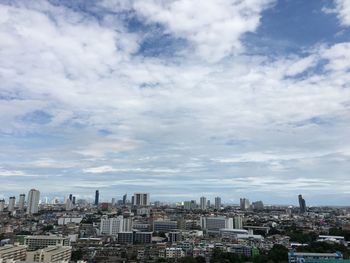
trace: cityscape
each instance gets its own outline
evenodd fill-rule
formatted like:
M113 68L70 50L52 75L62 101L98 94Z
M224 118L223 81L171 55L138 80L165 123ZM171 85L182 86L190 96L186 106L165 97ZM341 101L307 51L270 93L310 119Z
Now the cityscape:
M0 235L1 239L0 254L0 262L101 262L350 262L346 257L350 255L347 240L350 236L350 207L309 207L301 194L296 197L300 206L265 205L262 200L251 202L246 198L240 198L238 205L224 204L219 196L210 201L204 195L197 199L174 203L164 203L160 201L152 201L150 193L142 193L124 194L107 202L100 202L100 190L95 190L93 202L78 198L73 194L66 195L63 201L58 198L41 200L40 190L32 189L26 194L20 194L18 199L14 196L0 200Z
M317 263L350 263L350 0L0 0L0 263Z

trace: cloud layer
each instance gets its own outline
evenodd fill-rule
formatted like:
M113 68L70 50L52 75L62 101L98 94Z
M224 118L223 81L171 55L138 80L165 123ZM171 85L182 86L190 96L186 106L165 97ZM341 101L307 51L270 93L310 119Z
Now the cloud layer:
M196 1L102 1L80 4L50 1L20 1L0 4L0 122L6 124L1 126L0 182L6 195L36 187L52 196L73 193L83 198L92 196L94 189L99 188L103 198L107 199L125 192L150 191L155 199L178 200L197 197L203 194L212 197L219 194L228 202L234 202L244 195L269 202L294 202L296 193L304 192L315 203L342 203L350 189L345 185L350 167L349 129L350 87L350 42L328 43L321 39L317 46L302 47L296 51L276 56L268 52L251 52L244 38L247 34L259 34L258 30L263 22L264 11L275 9L275 1L206 1L199 6ZM335 1L342 27L348 26L345 2ZM324 192L331 192L336 186L338 191L323 199Z

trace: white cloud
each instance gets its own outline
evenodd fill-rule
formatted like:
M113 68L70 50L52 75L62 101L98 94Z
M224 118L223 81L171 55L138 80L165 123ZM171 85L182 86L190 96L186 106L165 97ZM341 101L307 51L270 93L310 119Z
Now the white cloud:
M133 6L139 16L152 23L160 23L166 27L169 32L180 38L184 38L194 45L195 52L202 58L211 61L216 61L233 53L237 53L242 50L241 38L244 33L255 31L259 25L260 21L261 12L272 4L275 1L267 0L257 0L241 1L233 0L229 1L225 0L209 0L199 2L195 0L165 1L154 0L150 1L135 1Z
M338 13L338 17L342 25L346 26L350 26L350 2L347 0L335 0L336 8L336 12Z
M314 66L317 61L317 57L314 55L297 60L290 65L286 71L286 75L289 76L293 76L302 73L306 70L313 66Z
M136 1L126 4L119 0L113 8L137 12L138 18L146 19L150 23L161 23L165 28L164 33L189 40L190 46L185 47L181 56L167 58L147 57L137 52L144 33L130 33L118 19L110 14L98 21L93 17L42 1L37 5L35 1L15 6L0 5L0 97L5 97L0 106L1 132L19 134L24 137L1 137L0 159L24 169L48 172L39 179L56 175L58 168L62 173L50 189L54 191L69 191L58 184L68 175L75 180L70 189L81 184L81 194L85 187L109 187L108 180L119 181L124 173L133 174L122 185L131 191L148 176L147 186L162 182L162 189L154 189L157 194L192 191L185 187L196 186L194 194L209 186L205 179L216 180L216 191L223 191L229 181L231 188L239 176L249 176L260 163L261 180L249 179L251 184L239 185L241 191L249 191L263 184L265 191L273 180L282 183L298 174L302 177L328 178L324 155L344 152L342 147L348 143L349 116L349 82L349 42L315 48L306 56L280 56L272 59L268 56L244 55L238 51L245 48L240 40L242 34L258 29L261 11L269 6L270 1L205 1L201 3L190 1ZM335 182L344 179L348 154L334 157L329 165ZM48 124L35 124L23 121L22 116L37 110L45 112L51 116ZM99 184L83 183L85 174L81 175L81 171L98 174ZM325 71L320 74L311 70L301 80L296 76L320 64L324 64ZM307 181L287 188L292 192L300 185L306 187ZM47 181L32 180L32 184L44 186ZM109 8L110 1L104 1L104 8ZM248 168L243 162L253 162ZM11 189L15 189L16 183L12 181ZM271 178L267 176L270 172L275 175ZM235 54L231 59L225 56ZM8 170L2 174L12 174Z

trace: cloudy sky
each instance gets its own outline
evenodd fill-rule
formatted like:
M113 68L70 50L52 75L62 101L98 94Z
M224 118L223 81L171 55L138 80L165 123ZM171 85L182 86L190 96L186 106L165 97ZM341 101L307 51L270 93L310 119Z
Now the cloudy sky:
M38 188L44 197L63 196L72 192L80 198L92 198L95 190L99 188L102 201L137 191L150 191L152 200L178 201L198 198L202 195L212 198L218 195L226 202L238 202L239 197L247 197L252 201L261 199L266 203L297 204L297 194L302 193L308 204L350 205L350 0L204 0L106 0L102 1L68 0L0 0L0 198L28 191L32 187Z

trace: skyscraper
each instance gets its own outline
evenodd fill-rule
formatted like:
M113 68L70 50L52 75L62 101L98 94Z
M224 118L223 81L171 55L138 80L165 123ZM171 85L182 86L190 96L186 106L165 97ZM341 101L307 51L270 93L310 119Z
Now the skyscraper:
M73 195L71 193L69 196L69 200L72 201Z
M134 201L133 205L138 206L149 206L150 204L150 194L148 193L134 193L133 203Z
M249 200L245 198L241 198L240 201L240 209L242 210L246 210L250 208L250 204Z
M8 211L10 212L14 211L15 205L15 197L14 196L9 198Z
M127 198L127 194L126 194L124 195L123 196L123 200L122 198L123 204L124 206L126 203Z
M40 193L39 191L35 189L31 189L28 194L27 207L27 211L26 213L30 215L38 212L38 208L40 197Z
M301 193L298 197L300 212L301 213L305 213L306 211L306 205L305 198L304 200L302 196Z
M19 201L18 206L20 210L24 210L25 200L25 194L20 194L19 199Z
M99 202L99 190L96 190L95 195L95 204L94 202L95 206L98 206Z
M220 209L221 207L221 198L219 197L215 197L215 209Z
M207 201L206 197L202 196L201 198L200 196L200 208L201 210L205 210L207 207Z

